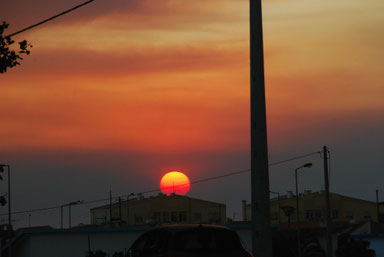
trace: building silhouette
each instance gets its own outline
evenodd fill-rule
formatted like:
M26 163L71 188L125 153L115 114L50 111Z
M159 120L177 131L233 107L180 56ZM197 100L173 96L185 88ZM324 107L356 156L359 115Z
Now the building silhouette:
M226 205L224 204L198 199L180 195L172 194L168 196L164 194L160 194L146 198L139 196L138 198L102 206L91 209L91 223L95 225L111 226L134 225L153 225L179 223L201 223L224 224L226 220Z
M334 224L356 224L367 221L378 222L378 211L376 202L369 201L346 196L334 193L330 193L331 218ZM316 192L306 191L299 195L299 205L300 227L323 227L326 225L324 192ZM280 224L282 227L290 225L291 227L295 227L296 221L296 197L292 194L288 194L283 196L277 197L271 199L271 221L272 225ZM244 201L242 201L242 209L243 221L251 221L251 206Z

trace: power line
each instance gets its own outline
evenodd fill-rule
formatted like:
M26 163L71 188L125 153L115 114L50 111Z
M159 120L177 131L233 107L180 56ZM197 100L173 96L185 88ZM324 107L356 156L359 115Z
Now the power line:
M249 169L244 169L246 170L242 170L218 176L208 178L200 180L193 181L189 183L190 184L195 184L204 182L208 181L222 178L239 174L249 171L251 170ZM157 188L159 189L155 189L138 193L139 194L145 194L154 192L159 191L161 191L161 189ZM180 187L188 185L188 184L184 184L180 185L178 185L175 187ZM164 189L168 189L173 188L173 186L172 186L164 188Z
M280 161L274 162L275 163L270 163L269 166L276 165L287 162L292 161L298 159L299 159L310 156L317 154L321 154L321 152L319 151L316 152L300 156L295 157L288 159Z
M243 169L245 170L241 170L221 175L208 178L199 180L193 181L189 183L190 184L194 184L201 183L209 181L223 178L236 175L250 171L252 169ZM275 162L269 164L269 166L276 165L295 160L311 156L317 154L321 153L318 151L319 152L315 152L287 159ZM24 211L12 212L12 214L19 214L35 212L42 211L57 209L58 209L65 205L58 205L60 206L55 206L51 207L43 208L28 210ZM111 199L109 198L103 198L105 199L100 199L82 202L78 203L78 205L83 205L107 201ZM158 189L154 189L137 193L138 194L146 194L161 191L161 188L156 188ZM124 197L127 195L124 195L120 196L111 197L114 201L120 197ZM179 185L176 187L181 187L187 185L189 185L187 184L183 184L185 185ZM9 214L7 213L2 213L0 216L7 215ZM169 188L173 188L172 186Z
M199 183L213 180L231 176L236 175L250 171L252 169L244 169L246 170L242 170L229 173L222 175L217 176L190 182L190 184L195 184ZM316 152L308 154L295 157L284 160L279 161L272 163L269 164L269 166L277 165L280 164L298 159L304 158L310 156L317 154L318 154L322 153L318 151L319 152ZM154 192L161 191L161 189L155 189L151 190L139 193L140 194L145 194ZM179 185L176 187L180 187L188 185L189 184L181 184L183 185ZM164 189L172 188L172 186L168 187Z
M83 3L65 11L49 18L35 24L21 30L6 36L6 37L10 37L21 33L26 31L43 24L47 22L57 18L75 10L92 2L96 0L90 0Z

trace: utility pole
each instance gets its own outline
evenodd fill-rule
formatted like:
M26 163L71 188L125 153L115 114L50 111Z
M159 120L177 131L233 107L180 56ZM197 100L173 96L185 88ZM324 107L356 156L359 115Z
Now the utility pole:
M377 213L377 222L380 223L380 211L379 196L379 192L377 188L376 191L376 197Z
M127 198L127 209L126 207L127 211L127 223L126 221L127 226L131 225L129 223L129 196L131 195L128 195Z
M8 169L8 222L11 230L12 230L12 226L11 211L11 182L10 167L11 166L7 165Z
M63 207L65 206L61 205L61 229L63 229Z
M71 228L71 204L70 203L68 207L69 215L68 219L69 217L68 225L69 223L68 227Z
M130 196L134 196L136 194L132 193L128 195L127 196L127 223L126 223L128 227L129 223L129 198Z
M332 238L332 230L331 226L332 226L330 210L330 197L329 186L329 182L328 171L329 173L328 166L328 149L325 145L323 148L324 169L325 189L325 195L326 215L326 221L327 225L326 229L327 241L327 257L333 257Z
M118 198L119 210L119 221L121 222L122 221L122 217L121 202L121 197Z
M110 226L112 226L112 192L110 189L110 209L109 207L110 211L109 209L110 215Z
M268 165L268 152L267 139L266 116L265 90L263 44L262 8L260 0L250 0L250 67L251 95L250 99L251 111L251 200L252 222L252 243L253 255L259 257L272 257L272 234L270 222L269 176Z

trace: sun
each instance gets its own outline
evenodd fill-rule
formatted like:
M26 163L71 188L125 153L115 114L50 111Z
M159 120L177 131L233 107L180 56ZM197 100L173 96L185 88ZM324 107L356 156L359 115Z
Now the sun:
M190 183L189 179L184 173L177 171L173 171L165 174L162 178L160 182L160 188L163 193L169 195L173 193L180 195L184 195L189 191L190 187Z

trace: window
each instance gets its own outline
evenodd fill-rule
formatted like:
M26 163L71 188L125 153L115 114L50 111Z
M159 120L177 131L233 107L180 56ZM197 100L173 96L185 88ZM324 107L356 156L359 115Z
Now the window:
M316 220L320 220L322 217L322 211L318 209L318 210L315 211L315 214Z
M153 219L156 223L160 223L161 221L161 213L159 212L154 212L153 215Z
M313 210L307 210L306 213L306 219L309 220L313 220Z
M364 214L364 219L369 219L367 220L371 219L371 215L369 211L366 211Z
M132 256L154 256L155 254L159 254L161 255L165 253L167 249L169 242L170 236L169 232L168 232L164 230L160 229L158 230L154 230L146 233L141 236L133 245L130 251Z
M168 223L169 221L169 212L163 212L163 221L164 223Z
M179 211L179 221L182 222L186 222L187 220L187 213L185 211L181 211L180 213Z
M332 210L332 218L334 219L338 219L339 218L339 214L337 209L333 209L335 210Z
M279 219L279 215L278 212L275 212L271 214L271 219L274 220L278 220Z
M171 221L173 222L177 222L178 221L177 212L171 212Z
M346 219L352 220L353 218L353 213L351 211L347 211L346 214Z

